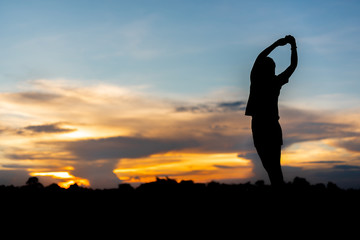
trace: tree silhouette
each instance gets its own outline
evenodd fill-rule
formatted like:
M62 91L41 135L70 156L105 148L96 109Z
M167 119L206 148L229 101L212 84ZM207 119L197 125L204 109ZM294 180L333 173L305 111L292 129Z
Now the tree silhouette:
M27 187L33 189L42 189L43 187L44 186L40 183L38 178L36 177L31 177L27 180L26 185Z

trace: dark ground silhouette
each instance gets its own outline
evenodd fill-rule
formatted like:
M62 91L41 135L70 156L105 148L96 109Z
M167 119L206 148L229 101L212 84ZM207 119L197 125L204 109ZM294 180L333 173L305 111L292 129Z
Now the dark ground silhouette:
M119 184L118 188L108 189L95 189L82 187L75 184L71 185L68 189L62 188L55 183L48 186L43 186L39 181L37 177L30 177L24 186L17 187L0 185L0 195L2 200L25 197L29 197L28 200L55 197L53 201L69 198L85 198L88 200L99 198L106 199L111 197L116 200L125 200L148 199L158 200L162 198L166 198L174 200L178 199L181 200L188 198L197 199L207 199L207 201L227 200L243 202L259 199L283 197L290 197L295 199L312 198L324 198L329 197L334 198L355 198L360 200L360 189L343 189L339 187L334 183L330 182L326 184L321 183L315 184L310 184L306 179L299 177L295 177L292 182L285 183L285 187L280 192L273 188L262 180L257 181L253 183L226 184L213 181L208 183L196 183L191 180L183 180L179 182L170 178L156 178L156 181L142 184L135 188L129 184Z
M75 184L67 189L62 188L55 184L44 186L35 178L29 179L26 185L20 187L8 186L0 186L0 202L3 210L2 219L7 219L6 223L11 226L17 226L21 223L31 227L32 231L40 229L54 229L56 235L61 232L73 235L74 230L81 233L91 235L100 229L102 234L106 234L110 230L115 230L120 236L130 229L132 236L155 234L164 234L165 230L172 233L169 239L173 239L173 235L185 234L188 238L196 232L201 240L206 236L212 236L216 232L221 235L220 239L233 239L233 236L247 236L267 230L275 230L280 224L282 229L293 229L292 236L308 229L313 236L314 229L328 232L339 227L339 222L345 224L348 229L359 214L360 189L341 189L335 184L330 182L326 184L310 184L306 179L297 177L291 182L286 183L283 192L274 192L271 187L260 180L254 183L230 184L225 184L217 182L201 183L195 183L190 180L180 182L167 178L158 178L153 182L141 184L137 189L128 184L119 184L117 189L98 189L84 188ZM231 236L224 238L224 233Z

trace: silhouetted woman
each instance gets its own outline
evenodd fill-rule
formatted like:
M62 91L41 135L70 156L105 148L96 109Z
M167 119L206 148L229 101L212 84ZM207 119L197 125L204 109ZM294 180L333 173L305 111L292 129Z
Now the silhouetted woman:
M280 161L281 155L281 145L283 144L281 127L279 123L278 99L280 92L282 86L288 82L297 65L297 57L296 42L293 36L289 35L278 40L260 53L253 66L250 77L251 82L250 93L245 114L252 117L252 124L251 122L254 144L259 155L263 165L269 176L272 186L279 187L284 184ZM276 76L275 73L275 62L268 56L276 47L286 45L288 42L291 46L291 65L283 72Z

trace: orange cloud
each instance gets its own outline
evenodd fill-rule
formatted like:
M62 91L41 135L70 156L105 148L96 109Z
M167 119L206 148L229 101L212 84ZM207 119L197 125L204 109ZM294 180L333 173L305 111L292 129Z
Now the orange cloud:
M128 182L153 180L157 176L165 176L203 181L227 179L243 179L253 177L256 165L250 127L250 119L244 116L243 108L246 102L233 98L217 100L195 100L181 101L177 99L164 99L147 94L136 88L126 88L103 84L83 86L67 81L36 80L28 83L28 87L22 91L0 94L0 132L0 146L3 150L1 153L0 170L7 171L20 169L34 173L49 173L63 172L64 166L74 166L71 176L63 182L87 180L93 187L98 181L113 187L121 180ZM293 108L289 106L281 106L281 120L284 136L283 165L304 169L331 168L339 164L360 166L360 156L355 145L360 131L358 114L341 112L345 117L340 117L337 113ZM245 156L247 160L243 162L237 155ZM56 174L47 176L56 180Z
M142 182L153 181L155 176L168 176L179 180L186 179L191 179L198 182L208 182L213 180L230 179L244 179L252 176L252 165L249 160L239 157L237 153L219 153L215 154L201 153L173 152L169 152L164 154L155 154L144 158L130 159L121 159L114 172L118 177L121 180L125 182Z

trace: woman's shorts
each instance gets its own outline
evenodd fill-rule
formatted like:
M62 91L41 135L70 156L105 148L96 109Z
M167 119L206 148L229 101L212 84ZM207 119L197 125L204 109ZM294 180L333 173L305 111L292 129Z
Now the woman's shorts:
M255 147L259 147L279 145L283 145L282 130L278 120L274 119L252 118L252 130L254 143Z

